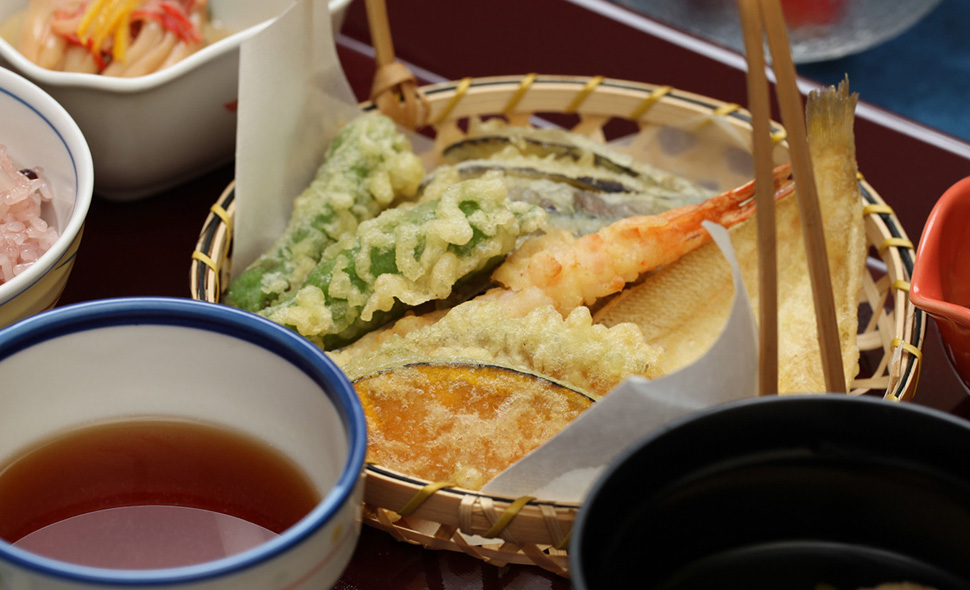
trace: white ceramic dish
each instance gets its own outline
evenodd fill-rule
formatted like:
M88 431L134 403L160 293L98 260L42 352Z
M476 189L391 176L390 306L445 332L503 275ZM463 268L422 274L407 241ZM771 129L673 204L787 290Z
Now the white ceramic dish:
M42 215L48 223L57 229L59 237L50 249L22 273L0 285L0 327L54 306L65 288L81 238L83 224L91 202L94 177L91 154L82 132L66 110L40 88L13 72L0 68L0 144L4 145L15 164L22 168L41 167L54 192L53 200L43 206Z
M350 382L326 355L297 334L257 316L228 307L174 298L119 298L65 306L32 317L0 331L0 406L0 462L54 433L93 423L147 416L194 420L239 430L262 440L291 458L311 480L323 499L305 516L273 539L223 558L187 566L156 569L113 569L77 565L47 558L0 540L0 587L58 590L122 589L137 588L212 590L266 590L331 588L353 555L360 531L366 432L363 410Z
M97 172L95 192L111 200L128 201L146 197L175 186L231 160L234 153L236 126L235 103L237 96L239 46L242 40L256 33L291 4L291 0L210 0L211 14L228 30L238 32L206 47L173 66L149 75L131 79L119 79L87 74L57 72L44 69L27 60L6 39L0 39L0 65L16 71L34 82L61 103L72 115L88 140ZM335 30L340 29L349 0L328 0ZM27 0L0 0L0 21L27 6Z

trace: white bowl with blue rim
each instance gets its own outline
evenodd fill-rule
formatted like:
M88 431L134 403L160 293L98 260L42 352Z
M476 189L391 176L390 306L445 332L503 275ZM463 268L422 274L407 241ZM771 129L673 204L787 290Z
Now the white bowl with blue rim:
M44 205L41 217L58 231L58 240L35 263L9 281L0 284L0 327L54 306L66 286L81 239L83 226L92 198L94 173L91 153L82 132L67 111L42 89L14 72L0 68L0 143L6 147L8 154L19 167L31 169L39 166L50 183L53 194L52 200Z
M324 353L294 333L253 314L220 305L175 298L136 297L100 300L61 307L29 318L0 331L0 406L0 462L54 432L108 420L150 416L182 417L240 430L259 438L291 458L312 481L322 499L306 516L271 540L226 557L193 565L154 569L115 569L77 565L32 553L6 541L0 541L0 581L12 588L78 589L103 588L146 588L220 590L326 588L334 584L352 557L360 532L366 428L363 410L350 382Z

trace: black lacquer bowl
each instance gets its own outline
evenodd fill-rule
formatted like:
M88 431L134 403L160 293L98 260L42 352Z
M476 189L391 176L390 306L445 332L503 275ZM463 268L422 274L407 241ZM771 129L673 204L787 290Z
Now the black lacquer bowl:
M642 440L617 460L594 486L577 519L570 550L573 582L577 589L621 588L694 589L726 588L799 590L870 588L881 584L909 582L941 590L970 588L970 422L929 408L868 397L809 395L751 399L694 415Z

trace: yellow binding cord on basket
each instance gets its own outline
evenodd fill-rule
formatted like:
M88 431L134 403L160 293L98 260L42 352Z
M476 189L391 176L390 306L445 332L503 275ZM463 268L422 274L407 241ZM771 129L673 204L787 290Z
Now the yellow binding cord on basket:
M891 341L891 349L901 348L910 353L916 360L916 373L913 386L914 390L918 385L922 362L922 353L920 349L913 345L899 338L893 338ZM892 394L891 394L894 401L899 401L898 397Z
M574 98L570 104L565 107L564 112L567 113L572 113L576 111L602 82L605 76L599 75L588 80L584 87Z
M638 120L655 104L668 94L673 91L673 87L668 85L656 87L627 118L634 121Z
M527 496L523 496L516 499L506 508L492 527L481 535L486 538L492 538L498 536L508 525L524 506L535 499L535 497Z
M569 545L569 541L571 537L572 530L566 533L566 534L561 542L555 546L556 549L563 550L567 549Z
M535 73L531 73L524 76L515 92L502 111L502 114L506 115L513 111L530 89L537 76Z
M786 140L787 140L787 130L783 128L774 131L771 135L771 140L773 145L776 145Z
M869 204L865 205L863 209L863 213L867 215L872 214L887 214L891 215L895 213L892 208L888 205L875 203L876 204Z
M913 243L909 240L904 238L891 237L886 239L878 246L878 250L880 253L891 247L898 247L908 249L914 249Z
M903 290L909 292L911 286L910 282L901 279L897 279L892 283L891 288L898 290Z
M713 110L713 114L721 116L726 116L739 110L740 110L740 105L733 103L724 104Z
M192 254L192 258L201 262L213 271L214 275L215 291L217 294L221 293L220 286L220 274L218 266L210 257L201 251L195 250Z
M233 224L227 211L220 205L217 203L210 206L210 211L223 222L226 229L226 237L225 244L232 244L232 230Z
M436 126L446 119L467 93L471 85L472 81L472 77L466 77L461 79L455 89L454 94L445 106L441 112L431 124L432 126Z
M435 493L444 488L456 486L453 482L434 482L426 485L413 496L401 509L396 512L403 517L407 517L415 511L429 498Z
M725 117L741 109L740 105L733 103L727 103L719 106L711 111L711 114L715 117ZM700 128L714 120L712 117L706 117L700 121L696 128Z

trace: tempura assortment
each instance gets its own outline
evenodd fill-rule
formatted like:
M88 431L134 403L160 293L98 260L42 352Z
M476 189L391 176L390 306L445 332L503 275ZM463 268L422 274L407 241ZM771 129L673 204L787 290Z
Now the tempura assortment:
M206 44L204 32L209 19L207 0L30 0L26 12L16 16L23 19L18 38L13 43L26 58L44 68L60 71L99 74L107 76L130 77L146 75L166 68L190 55Z
M556 432L589 405L576 399L598 400L628 376L657 378L698 358L721 332L732 297L730 271L701 224L708 220L730 228L749 285L756 280L752 182L719 195L683 177L651 167L607 145L561 130L512 127L496 119L470 122L467 137L443 150L441 165L427 173L403 136L385 116L370 112L349 123L331 147L312 184L296 199L290 224L277 242L229 285L224 301L292 328L328 352L359 388L371 428L370 460L425 479L451 481L473 490ZM855 101L845 86L811 95L808 111L810 136L837 295L847 383L858 371L855 313L864 270L865 242L851 131ZM776 168L773 188L779 208L780 294L782 391L821 391L811 295L789 166Z

